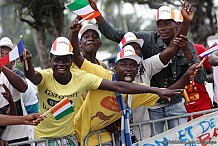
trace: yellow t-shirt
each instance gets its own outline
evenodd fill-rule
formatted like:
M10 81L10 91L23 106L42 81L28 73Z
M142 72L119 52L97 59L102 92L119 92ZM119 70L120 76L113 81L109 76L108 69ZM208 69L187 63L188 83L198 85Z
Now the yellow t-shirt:
M91 90L90 91L85 100L81 106L78 112L75 116L75 122L76 134L81 145L85 144L83 143L84 139L88 133L92 131L101 129L112 123L121 117L121 112L117 101L114 92L109 91L97 90ZM159 96L155 94L150 93L147 93L143 94L134 94L132 97L132 102L131 109L135 108L139 106L153 106L159 98ZM105 69L104 69L98 65L93 64L86 60L85 60L81 68L82 69L90 73L92 73L96 75L105 79L112 80L112 76L113 76L112 72ZM97 135L95 135L89 138L89 145L96 145L98 144ZM102 142L106 142L111 140L110 134L104 132L102 136L101 134ZM126 103L127 99L127 95L123 95L124 100Z
M79 98L84 91L88 89L97 89L100 85L103 79L92 74L87 73L84 71L79 70L75 69L76 70L71 70L72 77L70 82L66 85L62 85L57 82L54 78L52 69L47 69L45 70L41 70L40 72L42 75L42 80L40 84L38 86L38 90L40 107L40 111L41 113L45 113L47 111L57 103L61 100L66 97L72 102L72 106L75 108L76 105ZM73 123L74 113L68 115L59 120L55 120L55 119L51 113L49 113L45 119L37 126L36 127L34 133L35 138L43 138L47 137L52 138L61 137L71 135L75 133L75 128L74 130Z

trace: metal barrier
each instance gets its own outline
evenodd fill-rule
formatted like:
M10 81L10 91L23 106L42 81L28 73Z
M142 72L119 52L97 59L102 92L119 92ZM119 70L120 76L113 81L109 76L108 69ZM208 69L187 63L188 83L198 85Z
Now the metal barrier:
M56 146L54 145L63 146L78 146L78 143L75 136L65 136L67 137L53 138L48 138L33 140L25 141L9 144L9 146L17 146L22 145L43 146Z
M183 123L180 122L180 118L186 118L190 117L191 119L192 120L194 116L199 115L203 115L214 112L218 111L218 108L213 108L215 109L206 110L197 112L189 113L183 115L177 116L168 117L156 120L149 120L142 122L130 124L130 126L135 127L135 126L139 128L140 139L138 140L141 141L142 139L142 135L141 133L143 124L144 125L149 125L147 124L151 125L151 129L152 129L154 134L156 133L155 130L155 123L158 122L163 121L165 122L166 130L168 130L168 122L166 121L171 120L177 119L179 124L179 125ZM88 140L93 134L97 134L98 138L99 146L102 146L101 138L100 134L101 132L105 132L107 130L99 130L97 131L93 131L89 133L86 137L84 141L85 142L85 146L88 146ZM115 146L115 138L113 133L111 134L112 138L112 145Z

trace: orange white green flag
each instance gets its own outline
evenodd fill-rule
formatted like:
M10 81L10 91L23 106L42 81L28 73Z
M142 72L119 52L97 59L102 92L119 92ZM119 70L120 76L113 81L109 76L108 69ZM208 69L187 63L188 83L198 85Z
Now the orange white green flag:
M70 102L68 98L65 98L63 99L53 107L51 108L51 112L55 118L57 120L58 120L71 113L74 112L74 108L73 108L71 103Z
M90 3L86 0L75 0L75 1L67 5L68 8L70 8L68 9L72 11L81 17L87 19L85 20L90 20L100 15L100 12L98 11L96 11L93 9L92 8L89 4ZM94 14L92 15L91 16L87 18L86 16L90 15L92 13Z

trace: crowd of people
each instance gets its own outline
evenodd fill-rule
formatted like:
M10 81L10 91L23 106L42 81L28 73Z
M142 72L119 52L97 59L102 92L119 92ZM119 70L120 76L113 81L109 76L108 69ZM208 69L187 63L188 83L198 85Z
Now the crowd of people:
M78 16L69 25L69 32L68 37L58 37L53 43L49 54L50 68L37 71L34 69L34 65L31 60L33 55L27 48L19 60L28 62L23 64L23 72L16 68L16 60L12 61L6 65L0 68L0 80L1 84L0 107L0 133L1 139L0 144L6 145L12 143L34 139L49 138L61 138L55 143L62 144L70 143L64 136L68 136L75 140L75 145L84 145L84 140L89 132L103 129L107 130L101 133L102 145L112 145L111 138L111 133L115 133L116 145L121 145L122 134L121 131L121 108L118 99L121 98L125 105L131 108L131 114L129 118L130 123L142 122L148 120L157 120L163 118L174 116L179 116L188 113L206 110L214 108L212 101L207 92L205 85L205 81L214 83L214 102L218 103L216 97L218 90L218 81L215 77L215 72L218 72L218 51L214 52L209 58L203 59L199 55L207 49L201 44L195 44L187 38L187 34L194 15L194 9L190 3L182 0L182 10L174 10L167 6L161 6L157 12L156 19L157 31L142 31L126 32L122 30L117 30L101 15L96 17L97 25L91 24L87 24L83 25L79 23L82 18ZM125 40L121 47L121 51L117 53L115 64L112 70L102 61L95 57L101 45L101 35L112 41L119 43L123 40ZM159 121L154 124L155 130L148 123L142 126L141 136L137 127L130 128L131 142L134 143L164 132L164 122ZM55 119L51 112L45 115L42 113L46 113L59 102L66 97L70 100L74 111L58 120ZM9 37L3 37L0 41L1 57L6 56L15 47ZM182 123L186 123L190 118L180 118L180 120L168 120L167 128L172 129ZM97 135L93 135L89 138L88 145L98 145L98 139ZM95 1L93 0L88 0L91 6L95 11L99 11ZM201 60L205 61L201 66ZM194 118L201 116L197 114Z

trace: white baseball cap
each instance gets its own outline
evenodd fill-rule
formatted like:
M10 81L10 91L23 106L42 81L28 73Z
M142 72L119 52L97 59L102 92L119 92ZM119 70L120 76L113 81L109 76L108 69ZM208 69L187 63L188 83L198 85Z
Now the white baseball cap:
M174 20L174 16L175 18L174 14L175 15L173 11L170 7L166 6L161 6L158 10L156 16L156 21L161 20L169 20L170 19Z
M175 16L174 19L176 22L183 22L183 17L181 12L182 11L178 9L174 9L173 11L175 15L173 16Z
M14 47L12 42L10 38L6 37L3 37L0 41L0 47L5 46L10 48L11 49L15 48Z
M134 49L131 45L127 45L125 46L124 46L122 50L118 53L116 57L116 61L114 62L118 62L118 61L126 58L134 60L137 62L138 65L141 60L141 58L137 55L136 54Z
M144 43L144 40L142 39L138 39L135 35L135 34L131 32L127 32L124 36L121 41L122 47L122 49L124 45L125 47L125 45L130 43L133 42L137 43L142 47Z
M53 42L50 53L54 55L60 56L64 55L73 54L73 48L69 40L65 37L59 37Z
M82 36L86 31L91 29L92 30L96 31L101 39L101 34L99 29L98 28L98 27L93 24L86 24L82 26L80 30L78 36L80 40Z

